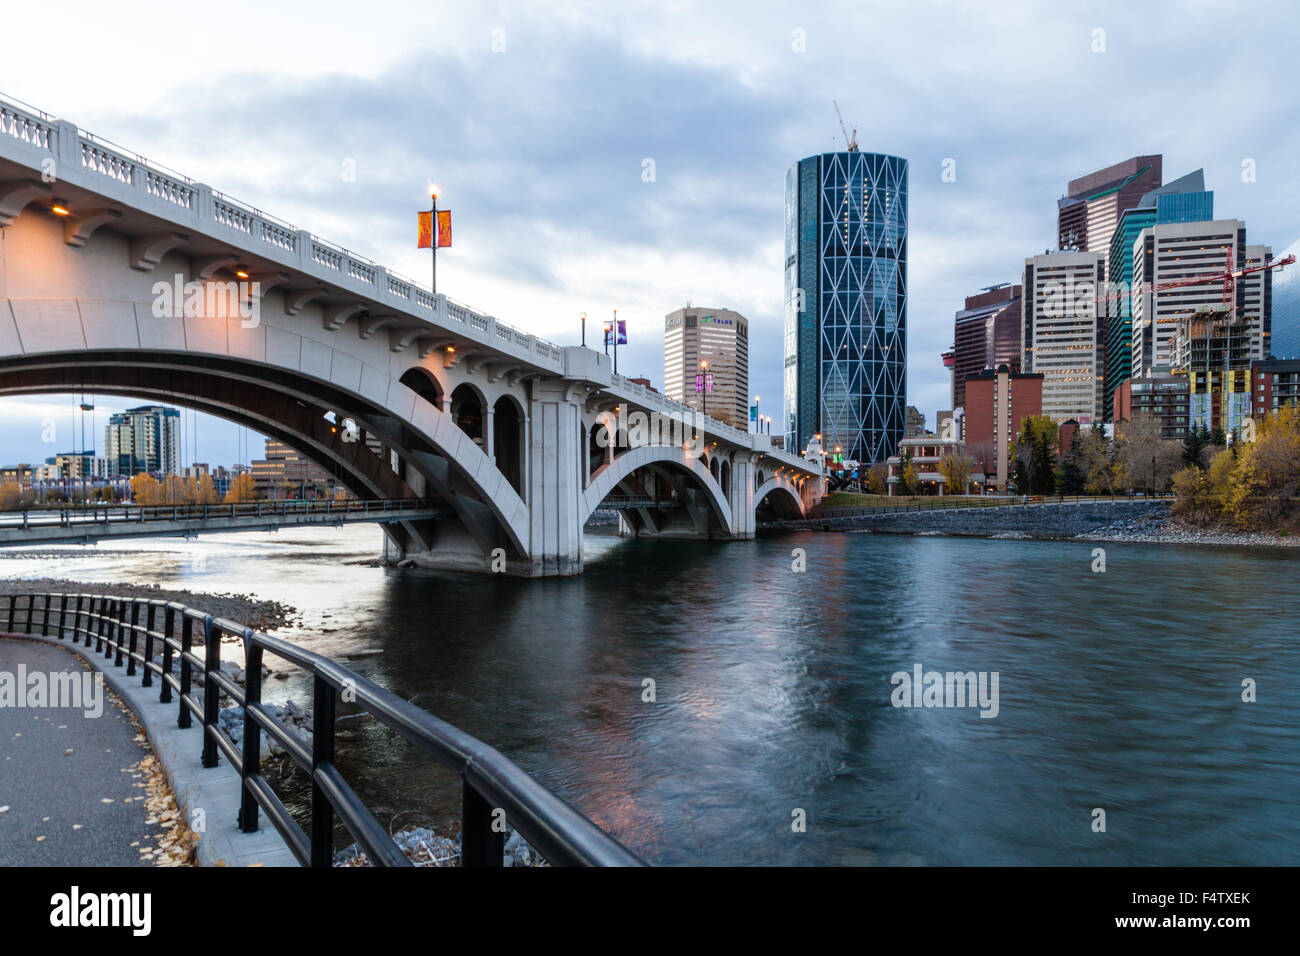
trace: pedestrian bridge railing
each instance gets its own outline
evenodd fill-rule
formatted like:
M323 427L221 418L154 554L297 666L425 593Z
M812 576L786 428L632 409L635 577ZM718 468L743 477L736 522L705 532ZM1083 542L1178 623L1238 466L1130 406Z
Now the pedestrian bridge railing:
M0 516L0 530L53 526L72 528L81 526L132 523L172 522L189 520L212 521L240 518L289 518L297 516L336 516L339 520L386 516L429 511L431 505L416 498L365 500L356 499L336 500L295 499L215 504L174 504L155 506L100 506L57 508L32 508Z
M462 785L461 866L502 866L505 842L497 811L552 865L643 866L642 860L491 747L328 658L272 636L176 602L102 594L34 592L6 595L0 608L7 631L68 639L141 680L142 686L158 684L160 703L178 702L177 727L190 728L196 718L202 729L202 766L212 768L223 754L242 778L242 800L237 823L243 832L255 832L263 811L302 865L332 867L336 816L375 866L413 865L352 788L335 763L336 711L341 695L459 777ZM311 740L307 743L268 709L262 701L262 661L268 653L309 674L314 689ZM276 740L312 783L309 831L298 825L261 772L261 734ZM243 640L245 682L241 688L219 658L224 635ZM222 695L243 708L243 736L239 745L220 727L219 716Z

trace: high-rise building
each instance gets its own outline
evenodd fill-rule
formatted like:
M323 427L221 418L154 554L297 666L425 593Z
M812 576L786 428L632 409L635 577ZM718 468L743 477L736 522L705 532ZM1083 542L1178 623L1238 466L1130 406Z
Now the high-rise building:
M111 415L105 430L105 456L111 476L123 475L128 476L141 472L169 475L178 474L180 469L179 438L180 413L177 409L156 405L137 407Z
M1270 349L1273 356L1280 359L1300 359L1300 239L1281 253L1280 258L1297 257L1296 263L1273 270L1271 293L1271 328Z
M1103 285L1106 258L1099 252L1056 252L1025 259L1023 305L1029 346L1028 371L1043 374L1042 413L1060 422L1073 418L1082 425L1098 419L1104 404L1101 393L1103 374L1097 292Z
M905 431L907 312L907 160L893 156L850 151L811 156L793 165L786 175L784 395L784 447L798 453L815 434L822 434L823 447L841 446L847 459L881 463L894 452Z
M665 319L665 395L669 398L706 411L709 416L743 430L748 428L748 321L733 310L687 307L668 314ZM707 360L707 370L700 365Z
M1132 421L1136 416L1143 415L1153 418L1158 424L1161 438L1180 440L1185 439L1191 426L1189 383L1186 375L1162 374L1141 378L1129 378L1116 388L1113 396L1114 418L1116 422Z
M954 323L953 405L956 409L965 405L965 384L967 377L977 374L987 368L996 368L1004 364L1016 371L1020 370L1022 359L1022 341L1021 289L1019 285L1005 284L965 298L965 307L956 313Z
M1005 491L1012 472L1009 447L1016 439L1026 418L1043 414L1043 375L1036 373L1016 373L1005 362L995 370L990 368L967 378L965 428L967 453L979 463L977 469L985 475L987 487Z
M1132 326L1133 244L1142 230L1153 225L1213 219L1213 192L1205 191L1203 170L1199 169L1142 196L1134 207L1124 210L1112 235L1108 255L1108 295L1104 298L1105 322L1104 421L1114 421L1114 396L1118 387L1132 375Z
M259 497L268 499L319 498L334 497L338 484L326 469L311 461L283 442L268 438L265 442L265 459L252 461L250 470Z
M1258 264L1272 257L1266 246L1246 246L1246 224L1238 219L1155 224L1140 230L1131 247L1133 261L1132 330L1132 376L1141 378L1173 367L1175 360L1170 348L1180 322L1200 311L1222 309L1223 282L1209 281L1156 291L1156 286L1244 267L1253 258ZM1268 308L1271 298L1271 269L1246 276L1235 285L1237 322L1246 323L1252 357L1262 359L1267 353L1269 319Z
M1136 156L1069 182L1067 195L1058 201L1058 249L1109 253L1112 236L1124 211L1134 206L1145 194L1161 185L1162 155Z

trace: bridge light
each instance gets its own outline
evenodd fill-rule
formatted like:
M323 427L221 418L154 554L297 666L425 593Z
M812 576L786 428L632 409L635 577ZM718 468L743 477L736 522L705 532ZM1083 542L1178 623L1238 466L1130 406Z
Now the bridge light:
M51 203L51 210L54 214L65 217L71 214L65 200L55 198Z
M235 271L235 276L241 280L247 280L249 277L249 273L242 268L237 268Z
M455 346L449 345L445 347L445 353L451 354L455 352Z

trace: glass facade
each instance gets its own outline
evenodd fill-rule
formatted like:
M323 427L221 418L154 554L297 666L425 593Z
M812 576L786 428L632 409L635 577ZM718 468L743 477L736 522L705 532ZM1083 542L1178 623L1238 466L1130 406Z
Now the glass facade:
M1300 359L1300 261L1272 270L1271 307L1271 351L1273 356L1282 359ZM1300 260L1300 241L1296 241L1280 254L1279 258L1295 255Z
M785 420L786 448L799 453L816 433L822 433L823 448L840 447L845 458L865 462L883 462L894 453L905 431L906 383L907 225L908 164L905 159L873 153L839 152L807 158L792 166L786 178L786 233Z
M1213 191L1161 194L1156 196L1156 207L1155 224L1187 223L1213 220Z
M1132 305L1129 293L1133 280L1133 264L1132 245L1141 231L1154 224L1157 213L1155 209L1131 209L1124 212L1112 236L1107 272L1111 285L1106 304L1106 328L1103 410L1103 421L1110 422L1114 420L1114 392L1132 376Z

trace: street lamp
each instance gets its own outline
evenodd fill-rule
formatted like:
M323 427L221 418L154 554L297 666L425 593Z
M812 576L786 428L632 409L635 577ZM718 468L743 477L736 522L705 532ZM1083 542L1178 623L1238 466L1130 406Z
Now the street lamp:
M701 359L699 365L701 372L701 377L700 386L702 398L702 410L704 415L707 416L708 372L709 364L707 359Z
M581 333L581 344L585 349L585 326L587 317L585 311L580 314L582 332Z

